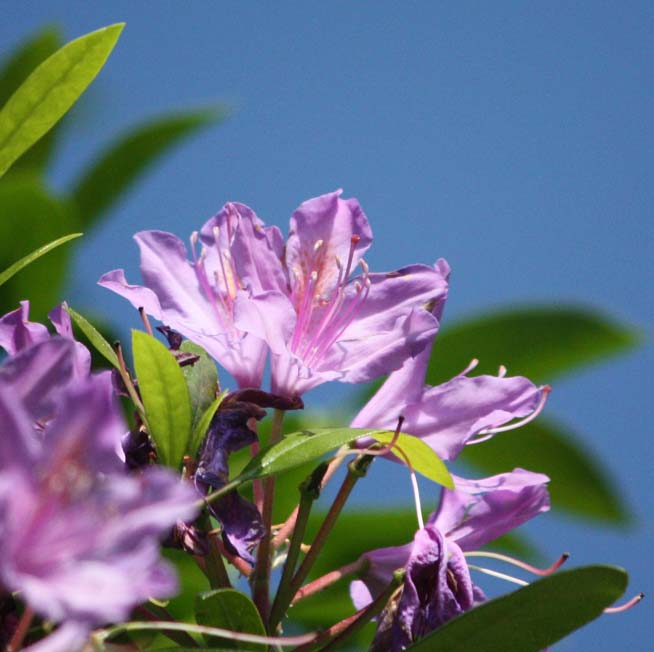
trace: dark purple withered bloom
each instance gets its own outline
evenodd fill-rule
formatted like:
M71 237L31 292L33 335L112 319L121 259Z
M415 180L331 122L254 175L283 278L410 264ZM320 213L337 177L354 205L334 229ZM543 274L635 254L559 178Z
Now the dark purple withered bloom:
M268 291L280 283L281 236L275 227L265 227L252 210L242 204L230 203L204 225L200 232L191 235L191 261L183 242L173 234L160 231L144 231L134 235L141 252L141 272L145 285L129 285L122 270L115 270L102 275L99 284L123 296L134 305L201 346L233 376L240 387L260 387L268 348L263 341L241 329L235 323L235 304L239 296Z
M464 553L475 550L549 508L549 499L546 487L547 476L519 469L480 480L455 479L456 490L444 489L439 507L430 517L424 528L418 530L412 543L398 547L388 547L363 554L366 564L360 580L353 581L349 590L357 610L365 607L389 585L396 570L405 568L405 579L400 591L392 598L381 616L372 650L397 652L485 599L482 591L472 581Z
M366 216L356 199L342 199L340 191L307 200L293 213L283 261L283 277L287 284L266 292L239 297L236 306L236 321L239 327L255 334L267 342L271 351L272 392L288 396L299 395L324 382L334 380L351 383L366 382L400 367L406 359L416 355L426 346L438 328L438 321L432 313L432 306L443 298L447 290L447 264L441 260L434 266L414 265L388 273L371 274L362 256L372 243L372 233ZM351 280L351 275L359 265L362 273Z
M392 373L372 398L352 421L351 427L395 429L399 415L405 417L401 430L424 440L444 460L454 460L464 447L479 435L490 434L496 429L511 429L514 425L504 426L515 418L534 418L543 406L550 387L538 387L525 377L504 377L505 369L497 376L485 375L469 376L468 373L474 365L449 381L433 387L424 384L432 347L431 343L416 356L408 359L400 369Z
M31 399L31 390L19 392L21 378L30 378L29 369L15 369L35 363L27 354L37 350L41 363L50 357L61 361L62 351L74 357L73 342L53 337L12 357L0 370L0 584L11 591L19 591L21 599L43 617L62 624L53 635L35 646L38 650L70 652L81 647L91 628L99 624L124 620L134 606L150 597L168 597L176 591L175 573L160 559L158 541L177 521L192 518L196 512L196 492L162 468L137 475L128 475L115 452L125 429L114 401L109 372L66 384L57 397L55 414L35 430L42 404ZM14 366L14 375L2 374L8 364ZM60 364L48 364L49 368L60 368Z

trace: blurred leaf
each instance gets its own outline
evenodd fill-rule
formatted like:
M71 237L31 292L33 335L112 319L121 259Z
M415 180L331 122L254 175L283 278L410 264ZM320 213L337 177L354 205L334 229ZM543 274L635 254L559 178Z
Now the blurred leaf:
M53 26L46 26L31 38L22 43L11 55L0 72L0 106L4 105L11 96L39 64L54 53L61 46L61 37L58 29ZM12 172L18 172L27 170L42 171L51 157L55 139L55 130L53 129L36 144L31 147L16 163Z
M489 601L454 619L409 648L413 652L504 652L508 650L524 652L538 652L601 615L603 610L623 594L627 584L627 575L622 569L597 565L560 572L531 584L506 596Z
M368 437L374 437L381 431L361 428L324 428L292 433L284 436L281 441L261 451L243 470L240 476L242 482L284 472L288 470L319 459L325 454L359 438Z
M87 166L80 179L76 182L72 192L73 197L78 206L84 225L95 222L156 160L178 143L200 130L224 118L226 114L225 109L205 109L192 112L180 112L162 116L134 128L112 145L91 165Z
M216 398L218 387L218 374L216 366L213 360L203 348L186 339L180 346L181 351L200 356L195 363L183 366L182 370L189 390L192 412L192 428L195 429L203 415Z
M138 384L147 419L148 431L156 446L160 463L177 469L186 451L191 433L191 406L188 390L184 376L174 356L162 343L143 331L133 330L132 335L132 348Z
M633 331L589 309L573 306L565 308L540 307L511 309L466 320L444 330L437 335L427 374L427 384L436 385L460 373L475 357L481 362L474 372L496 374L500 365L505 365L511 375L524 375L536 383L549 382L557 376L571 371L581 366L633 348L640 341Z
M266 631L256 606L245 594L233 589L219 589L201 594L196 597L195 608L196 619L198 624L206 626L227 629L233 631L266 636ZM219 645L229 649L267 650L267 645L248 643L208 636L204 636L208 645Z
M466 446L460 458L463 462L471 464L485 473L494 474L518 467L534 470L547 474L550 478L549 490L553 506L585 518L617 524L627 524L631 517L608 473L576 437L557 424L542 417L523 428L499 434L481 445Z
M79 229L75 214L69 205L51 196L37 179L29 176L14 176L3 179L0 185L0 269L6 269L19 258L32 252L45 241L53 241ZM18 305L19 301L30 297L30 318L35 321L44 321L49 310L63 299L61 294L71 247L59 247L46 257L36 261L6 283L0 288L0 304L5 310Z
M109 363L117 369L121 368L120 367L117 355L111 346L99 331L84 317L69 306L66 309L74 322L84 334L95 350L99 352Z
M195 599L199 593L207 591L210 587L207 579L192 556L182 550L166 548L161 552L168 562L174 564L180 583L180 589L176 596L169 601L166 608L175 619L180 622L194 622L195 616Z
M414 471L437 483L454 490L453 480L446 466L429 445L417 437L403 433L400 433L396 441L397 445L407 457ZM378 441L387 445L395 438L395 434L391 432L378 432L373 437ZM402 459L400 455L398 450L398 458Z
M0 111L0 176L30 147L37 141L65 114L95 77L104 64L125 25L115 24L98 30L70 42L38 66L15 92Z
M78 233L74 233L62 237L38 248L26 256L22 258L0 273L0 287L12 277L21 270L42 256L71 240L79 237L84 234Z

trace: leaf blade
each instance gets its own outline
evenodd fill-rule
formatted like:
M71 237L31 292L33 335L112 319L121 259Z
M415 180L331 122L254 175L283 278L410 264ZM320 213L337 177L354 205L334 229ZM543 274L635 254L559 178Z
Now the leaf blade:
M66 243L83 235L82 233L72 233L50 242L40 247L17 261L8 268L0 273L0 287L6 282L25 267L47 253Z
M28 149L53 127L75 102L103 67L125 24L115 24L85 35L68 43L38 66L12 95L0 112L0 177Z
M79 313L67 305L66 310L73 321L84 334L97 351L116 369L120 368L119 360L115 352L111 346L98 330L84 317Z
M138 126L121 136L115 143L111 145L89 166L75 183L72 190L72 196L79 208L84 224L94 222L150 167L154 164L155 160L184 139L220 120L226 115L226 111L218 109L199 110L166 114Z
M135 368L149 429L149 433L155 443L161 463L177 469L188 446L191 429L192 414L188 390L184 376L176 360L165 346L146 333L136 330L132 331L132 343Z
M441 652L503 652L507 650L519 650L523 652L537 652L556 642L580 627L601 615L603 610L622 595L627 585L627 575L622 569L600 565L583 567L557 573L507 595L485 603L447 623L434 632L408 648L414 652L426 652L437 649Z

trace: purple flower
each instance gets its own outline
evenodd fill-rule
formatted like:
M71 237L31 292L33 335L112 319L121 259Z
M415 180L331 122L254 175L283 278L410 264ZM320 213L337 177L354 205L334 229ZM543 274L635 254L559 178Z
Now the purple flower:
M444 489L439 507L430 517L424 528L418 530L411 544L374 550L362 555L367 564L360 579L352 582L350 589L351 596L357 610L365 607L388 586L395 570L406 569L403 587L391 600L382 614L372 650L398 651L484 599L483 592L473 584L463 552L474 550L514 528L541 512L549 510L549 499L546 488L547 476L519 469L480 480L455 479L456 490Z
M286 396L299 395L325 381L336 380L353 383L364 382L398 368L409 358L418 354L435 334L439 324L431 310L446 296L448 267L442 260L434 266L414 265L389 273L371 274L362 257L372 242L372 233L367 219L356 199L341 199L339 191L305 201L293 214L283 262L284 268L277 278L286 280L271 290L238 296L236 303L236 323L240 328L256 335L267 342L271 350L272 391ZM363 273L350 280L351 274L358 265Z
M29 301L22 301L19 308L7 314L0 318L0 347L4 348L10 355L14 355L37 343L48 340L51 336L47 328L42 324L29 321ZM70 316L66 310L67 304L63 302L51 311L48 316L58 335L75 342L75 354L73 359L75 374L79 379L88 375L91 367L91 354L83 344L74 340L72 325Z
M146 286L129 285L122 270L114 270L103 275L98 283L126 298L136 307L173 328L202 347L233 375L240 387L260 387L267 351L265 343L237 327L234 316L235 303L240 296L252 292L263 292L276 288L281 279L281 236L275 227L266 228L252 210L242 204L230 203L204 225L199 235L195 232L191 237L192 262L188 260L186 247L174 234L158 231L144 231L134 235L141 252L141 272ZM201 244L200 255L196 251L198 240Z
M22 599L44 618L65 623L48 639L34 647L50 651L79 648L93 625L125 619L132 607L150 597L167 597L176 591L175 577L170 568L160 559L158 541L178 520L194 517L196 493L165 470L151 470L141 475L127 475L116 451L125 428L113 399L109 372L69 384L59 393L56 413L37 434L33 425L36 418L32 403L17 392L18 382L0 377L0 511L0 584L13 591L19 591ZM60 355L65 346L72 355L72 344L55 338L30 348L41 348L40 354ZM15 356L9 363L31 365L33 358Z
M476 435L490 432L515 418L536 415L542 407L549 388L539 388L526 378L482 375L469 378L467 370L450 380L435 387L423 385L431 352L431 344L413 358L409 358L400 369L392 373L372 398L352 421L351 427L395 429L400 415L405 419L402 426L403 431L423 439L443 460L453 460Z

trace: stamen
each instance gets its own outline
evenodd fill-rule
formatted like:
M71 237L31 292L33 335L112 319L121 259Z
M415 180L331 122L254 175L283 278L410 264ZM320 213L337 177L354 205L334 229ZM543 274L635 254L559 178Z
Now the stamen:
M525 581L500 572L470 564L468 564L468 568L471 569L476 570L482 573L522 586L527 586L529 583Z
M505 377L507 373L507 369L504 365L500 365L499 369L498 370L498 376L499 378L503 378Z
M314 243L313 248L314 253L316 252L323 246L324 242L321 238Z
M355 249L360 240L360 236L356 235L351 236L350 248L346 267L346 271L344 275L343 282L346 282L350 275L353 258Z
M480 435L493 435L498 433L505 432L519 428L534 420L542 411L548 398L551 388L548 384L539 389L541 389L541 394L539 402L533 412L523 419L507 425L483 430L478 433ZM475 439L474 443L479 443Z
M479 362L478 358L473 358L465 369L458 374L458 376L464 376L471 372L472 371L478 366Z
M610 607L604 609L604 613L610 614L619 613L623 612L631 608L637 604L646 596L641 592L624 604L616 607Z
M570 556L567 552L562 554L552 565L544 569L538 568L515 558L500 553L481 551L476 551L472 552L465 552L464 557L483 557L503 561L525 570L539 576L547 576L553 573L561 567Z

